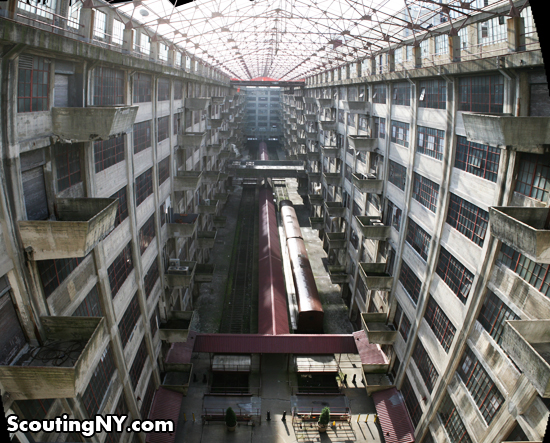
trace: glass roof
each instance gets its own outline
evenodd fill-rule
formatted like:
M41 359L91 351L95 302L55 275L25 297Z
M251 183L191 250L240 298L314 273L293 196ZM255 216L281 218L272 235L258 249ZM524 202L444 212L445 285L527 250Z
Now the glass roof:
M166 39L166 44L174 44L181 50L202 60L232 77L246 80L258 77L268 77L280 80L295 80L360 59L370 56L390 44L395 46L404 40L413 38L420 40L428 33L436 32L436 26L455 18L467 17L489 3L508 3L508 0L444 0L446 4L441 4L442 0L214 0L197 0L175 7L169 0L136 0L112 6L140 23L143 30L155 39Z

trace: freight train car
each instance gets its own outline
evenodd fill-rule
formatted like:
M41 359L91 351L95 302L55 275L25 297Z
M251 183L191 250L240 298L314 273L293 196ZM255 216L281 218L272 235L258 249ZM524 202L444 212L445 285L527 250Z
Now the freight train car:
M269 159L268 150L267 145L265 141L261 141L259 145L259 160L264 161L270 160Z

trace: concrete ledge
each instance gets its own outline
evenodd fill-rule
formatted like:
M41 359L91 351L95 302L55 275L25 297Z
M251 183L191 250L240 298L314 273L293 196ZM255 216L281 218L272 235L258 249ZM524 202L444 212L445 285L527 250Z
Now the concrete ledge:
M209 105L210 105L210 98L206 97L201 97L199 98L185 98L184 105L186 109L191 110L197 111L207 110Z
M177 343L186 342L189 333L189 329L196 311L170 311L167 315L167 321L160 324L159 328L159 332L161 340L171 343Z
M196 262L186 261L180 261L180 265L177 269L170 267L166 270L165 274L165 278L167 283L170 288L185 288L189 287L193 279L196 268Z
M373 138L369 136L357 135L348 135L348 140L350 147L360 152L375 152L378 146L378 138Z
M384 185L384 180L380 180L375 178L369 178L362 174L358 173L354 173L352 176L352 183L360 192L365 193L372 193L380 195L383 191Z
M368 290L390 291L393 283L393 276L391 276L385 272L386 263L359 263L360 269L360 275L364 282Z
M361 313L361 320L363 328L370 343L377 344L390 345L394 343L397 336L397 332L393 324L387 324L387 313Z
M373 240L380 240L385 241L390 237L391 227L383 225L379 216L355 216L354 218L356 226L361 232L364 237Z
M345 215L346 208L344 207L342 202L324 202L325 211L327 212L329 216L334 217L344 217Z

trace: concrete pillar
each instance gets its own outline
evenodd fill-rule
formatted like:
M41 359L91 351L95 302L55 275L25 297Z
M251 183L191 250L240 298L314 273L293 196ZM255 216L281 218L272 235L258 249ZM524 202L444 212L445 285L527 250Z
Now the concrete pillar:
M395 70L395 50L390 50L388 54L388 64L389 72L394 72Z
M518 16L516 17L512 17L507 20L507 34L508 46L509 52L516 52L520 51L525 50L525 31L524 18Z
M171 46L168 51L168 54L167 61L170 66L175 66L176 56L176 52Z
M351 73L350 66L349 64L345 66L345 77L346 79L350 79L351 77Z
M420 68L422 65L422 59L421 48L419 44L415 44L413 47L413 56L415 68Z
M132 53L133 49L134 30L130 27L131 28L125 28L123 31L123 52L126 53ZM131 22L128 23L131 24Z
M94 13L93 9L89 8L81 8L79 21L81 28L81 32L84 37L86 41L90 41L92 37L93 29L93 25Z
M448 39L449 47L449 55L450 59L452 62L456 62L460 61L461 57L461 39L459 35L449 35Z
M361 62L357 61L355 65L355 71L357 78L360 78L362 76L362 72L361 68L362 66Z
M377 72L376 67L376 57L372 56L370 60L371 68L371 73L374 74Z
M151 38L150 49L150 53L149 58L153 60L158 60L159 48L160 42L156 41L156 39Z

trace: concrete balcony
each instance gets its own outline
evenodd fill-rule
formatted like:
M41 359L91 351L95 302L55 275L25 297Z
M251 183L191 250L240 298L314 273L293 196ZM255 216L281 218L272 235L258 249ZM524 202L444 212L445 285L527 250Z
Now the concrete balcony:
M464 126L468 140L478 143L499 147L516 151L542 154L547 151L545 145L550 145L550 117L516 117L507 115L472 113L463 113Z
M211 200L206 200L204 201L197 206L197 211L200 215L201 214L211 215L216 213L218 208L218 200L209 199Z
M315 112L309 111L305 111L305 114L304 114L306 121L314 122L317 120L317 116Z
M206 148L206 153L208 156L212 156L217 155L220 153L222 148L220 144L216 144L212 145L207 145Z
M195 283L207 283L213 281L213 274L215 269L215 265L211 264L197 264L195 270L195 280L194 278Z
M303 97L303 102L306 104L315 104L317 103L317 99L312 97Z
M322 174L319 172L308 172L307 174L310 181L311 182L313 182L320 183L321 181Z
M228 198L228 193L224 192L220 193L215 193L214 198L219 201L220 204L224 204L227 202ZM227 174L224 174L226 177L227 179ZM220 175L221 177L221 172Z
M545 398L550 398L550 320L510 320L505 322L502 338L502 347L518 367L525 375L541 396Z
M398 334L393 324L387 324L387 313L361 313L361 321L364 330L370 343L374 344L389 345L393 345Z
M206 132L185 132L177 135L178 139L178 145L183 147L198 148L201 146L206 135Z
M167 315L167 320L160 323L159 330L161 340L165 341L168 343L177 343L186 342L189 332L190 326L194 316L194 311L169 311Z
M213 226L216 228L224 228L226 224L227 217L225 216L214 216L213 219Z
M67 398L75 398L87 388L90 378L96 368L96 363L105 349L108 339L108 333L104 318L92 317L41 317L41 322L46 332L43 344L29 347L7 366L0 366L0 381L4 390L9 392L10 398L17 400Z
M221 118L217 119L215 118L211 118L210 121L210 125L212 129L216 129L220 128L223 122L223 119Z
M385 271L386 265L385 263L359 263L360 267L360 274L368 290L390 291L393 283L393 276L390 275Z
M326 202L324 203L325 211L331 217L344 217L345 215L346 209L342 202Z
M198 214L182 214L174 213L171 215L171 219L168 225L168 236L171 238L187 238L192 237L197 227L198 221Z
M316 99L316 103L319 108L330 108L334 107L334 101L331 99Z
M347 112L355 114L368 114L371 110L371 106L370 102L361 101L357 101L339 100L339 108L344 110Z
M344 249L346 246L346 236L344 232L340 232L336 233L327 232L325 234L329 249Z
M118 199L84 198L76 199L60 199L56 201L55 206L56 220L19 221L18 224L21 237L24 247L32 249L32 256L34 260L41 260L83 257L87 255L114 227L118 203Z
M322 195L314 194L309 194L308 197L311 205L314 206L323 206L324 202L324 199Z
M222 160L231 158L235 158L236 156L235 152L227 150L221 150L219 154L219 158Z
M202 176L202 183L205 184L212 185L216 184L219 180L219 171L203 171Z
M196 111L200 111L207 110L209 105L210 105L211 99L207 97L201 97L197 98L185 98L185 103L184 105L186 109Z
M549 208L523 207L489 207L490 230L492 235L504 243L512 247L519 252L535 262L540 263L550 264L550 230L547 225L549 213Z
M310 224L312 229L315 229L320 230L324 228L324 218L322 217L309 217Z
M229 176L229 174L224 172L220 172L218 176L218 181L225 181ZM225 203L225 200L222 202ZM226 196L225 199L227 198ZM217 197L216 198L217 200Z
M221 115L222 119L229 119L231 115L231 112L226 111L222 111L220 115Z
M297 123L297 117L293 116L292 116L287 120L291 123Z
M360 192L365 193L382 194L384 185L384 181L376 179L374 174L367 176L359 173L355 173L351 175L353 184Z
M296 161L297 159L297 155L293 154L289 154L291 155L287 155L287 160L292 161Z
M337 186L342 186L342 182L343 178L341 173L323 173L323 178L324 182L328 185Z
M395 385L387 374L372 374L363 372L363 381L366 389L367 395L371 395L375 392L382 391L396 386Z
M171 288L188 288L193 280L196 266L196 262L186 261L180 261L180 266L169 266L165 273L165 278L167 285Z
M182 192L183 191L194 191L200 186L202 177L202 171L177 171L177 174L174 178L174 190Z
M307 159L310 161L321 161L321 153L319 152L313 152L309 151L308 153L307 151Z
M301 161L307 161L307 154L303 153L297 153L296 156L296 160Z
M165 371L161 386L167 389L183 394L183 396L187 396L189 386L191 382L193 367L193 363L166 363L165 361L164 366Z
M229 138L231 135L231 130L227 129L229 130L222 130L218 131L219 136L222 138Z
M370 136L356 135L348 135L348 140L349 146L357 151L362 152L375 152L378 146L378 138L371 138Z
M324 120L319 122L321 129L324 131L336 130L337 126L337 121L335 120Z
M225 103L226 97L224 96L215 96L211 97L211 103L214 105L220 105Z
M51 109L53 133L59 141L66 143L81 142L88 142L94 140L106 140L116 135L122 134L132 130L138 110L139 106L114 106L110 107L61 108L55 107Z
M210 249L214 247L215 242L217 234L217 231L197 231L197 235L196 242L197 248L204 249Z
M301 145L305 144L306 142L306 138L302 137L297 137L296 140L297 143Z
M329 265L328 267L331 283L336 284L344 284L349 282L349 277L344 266L339 266Z
M316 131L306 131L306 140L317 140L318 134L318 132Z
M364 237L371 240L379 240L386 241L390 236L391 230L391 226L385 226L381 221L380 217L372 216L355 216L355 220L358 228Z
M322 147L321 150L323 156L329 158L339 158L340 156L340 148L334 147Z

